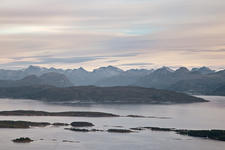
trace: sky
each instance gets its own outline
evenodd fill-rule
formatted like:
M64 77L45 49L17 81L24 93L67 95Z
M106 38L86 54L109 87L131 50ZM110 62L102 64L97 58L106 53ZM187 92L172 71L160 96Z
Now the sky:
M45 67L68 68L76 68L83 67L88 70L91 70L98 67L112 65L123 69L138 68L158 68L162 66L168 66L172 68L177 68L181 66L185 66L189 68L195 67L206 66L216 69L225 69L225 0L120 0L0 0L0 68L11 69L23 68L32 65Z

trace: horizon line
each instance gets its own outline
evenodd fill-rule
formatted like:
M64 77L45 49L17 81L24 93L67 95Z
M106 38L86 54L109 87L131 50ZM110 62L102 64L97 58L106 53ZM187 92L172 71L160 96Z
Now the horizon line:
M75 70L82 69L88 72L93 72L93 71L98 69L103 68L113 67L119 69L123 71L134 70L156 70L160 69L165 68L171 69L171 71L175 71L181 68L185 68L189 70L190 71L191 71L196 68L198 69L203 68L208 68L213 71L218 71L225 70L225 68L216 69L212 69L212 67L208 66L179 66L176 67L172 66L164 66L149 68L151 69L145 68L136 68L126 69L122 69L119 67L115 65L116 66L110 65L109 65L97 67L95 69L89 70L88 70L81 66L77 68L67 68L51 67L46 67L35 65L29 65L25 67L19 67L14 69L10 69L0 68L0 70L23 70L27 69L31 67L36 67L42 69L40 68L44 69L48 69L65 70Z

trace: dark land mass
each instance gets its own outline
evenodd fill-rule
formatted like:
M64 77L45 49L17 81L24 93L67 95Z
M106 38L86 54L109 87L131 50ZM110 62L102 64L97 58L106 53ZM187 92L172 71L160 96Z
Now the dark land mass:
M194 130L180 129L170 128L150 127L138 127L127 129L110 129L106 130L96 129L92 129L80 128L79 127L90 127L95 126L91 123L87 122L75 122L75 127L78 127L79 128L77 128L71 127L73 128L65 128L65 130L68 130L78 132L101 132L120 133L130 133L135 131L148 130L156 131L169 132L175 132L178 134L190 136L195 137L205 138L214 140L225 141L225 130L211 129L213 130ZM6 120L8 121L0 121L0 128L11 128L26 129L32 127L45 127L51 125L58 124L63 125L67 125L69 124L59 123L53 123L53 124L46 122L39 122L19 121L12 121ZM25 138L19 138L12 141L20 143L32 142L32 140ZM74 122L73 123L72 121L71 126L73 126Z
M195 137L199 137L211 139L216 140L225 141L225 130L177 130L175 131L179 134L191 136Z
M106 131L105 130L95 129L91 129L77 128L65 128L65 130L68 130L78 132L104 132ZM127 129L108 129L107 131L106 129L107 132L114 133L130 133L134 131Z
M214 140L225 141L225 130L218 130L214 129L210 130L192 130L182 129L168 128L152 127L138 127L134 128L129 128L132 130L143 130L148 129L153 131L157 131L170 132L172 131L177 133L178 134L190 136L195 137L205 138Z
M126 129L108 129L107 132L116 133L130 133L134 131L127 129Z
M85 129L77 128L65 128L65 130L68 130L78 132L90 132L89 129Z
M167 128L153 127L142 127L145 129L149 129L153 131L173 131L177 129L173 128Z
M89 122L73 122L72 121L71 126L76 127L90 127L94 126L94 124Z
M24 129L32 127L44 127L52 124L48 123L49 122L37 122L21 121L16 121L2 120L4 121L0 121L0 128L24 128Z
M169 117L161 117L153 116L149 116L135 115L128 115L124 117L138 118L149 118L162 119L172 119Z
M58 122L51 124L54 126L69 126L69 124L67 123L63 123Z
M86 112L76 111L60 112L50 112L40 111L24 110L17 110L13 111L0 111L0 116L59 116L76 117L119 117L119 115L111 114L112 113L96 112Z
M147 88L128 86L120 87L122 86L114 87L104 87L86 86L70 87L62 88L50 86L26 86L24 87L8 87L0 88L0 97L3 98L29 99L40 100L48 102L62 102L75 101L78 103L122 103L137 104L141 103L146 104L167 104L184 103L203 102L207 102L206 100L182 93L179 93L171 91L155 89L151 88Z
M15 110L13 111L0 111L0 116L58 116L75 117L122 117L139 118L148 118L153 119L151 118L160 119L172 119L169 117L165 117L151 116L133 115L121 116L116 114L101 112L93 112L77 111L59 112L49 112L43 111L25 110ZM56 126L61 126L65 124L57 123L52 124Z
M102 132L105 130L95 129L91 129L77 128L65 128L65 130L68 130L76 132Z
M108 131L106 132L117 133L129 133L134 132L132 130L128 129L111 129L105 130L97 129L93 129L79 128L65 128L65 130L68 130L78 132L104 132Z
M27 137L21 137L19 138L11 140L16 143L29 143L33 142L33 140Z

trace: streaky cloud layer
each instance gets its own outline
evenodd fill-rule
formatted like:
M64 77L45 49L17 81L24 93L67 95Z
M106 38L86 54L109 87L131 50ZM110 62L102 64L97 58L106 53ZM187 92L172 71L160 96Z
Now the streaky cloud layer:
M143 68L155 68L161 66L210 66L215 69L220 69L225 67L225 19L225 1L219 0L188 0L119 0L115 1L95 0L22 0L18 1L8 0L0 0L0 66L6 68L21 68L28 65L37 64L44 67L53 66L63 68L74 68L82 66L88 69L109 65L120 66L126 70L132 67Z

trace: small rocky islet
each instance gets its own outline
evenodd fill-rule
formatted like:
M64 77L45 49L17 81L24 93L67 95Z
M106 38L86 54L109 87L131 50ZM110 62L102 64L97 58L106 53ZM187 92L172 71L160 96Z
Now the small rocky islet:
M69 126L71 124L65 123L56 122L56 123L51 124L54 126Z
M153 131L159 131L168 132L173 131L177 133L178 134L190 136L195 137L197 137L209 139L223 141L225 141L225 130L186 130L171 128L150 127L135 127L137 128L123 129L111 129L105 130L91 129L73 128L66 128L64 129L78 132L95 132L99 131L103 132L105 131L111 133L131 133L137 130L142 130L149 129ZM17 143L30 143L35 141L27 137L21 137L19 138L13 139L12 142ZM64 140L61 142L67 142L74 143L75 141ZM53 141L56 141L56 139L53 139ZM78 142L77 142L75 143L80 143Z
M52 125L53 126L68 126L70 125L74 127L91 127L95 125L89 122L85 122L81 121L73 122L71 124L65 123L55 122L57 123L41 122L37 122L23 121L19 121L5 120L1 120L0 123L0 128L20 128L25 129L33 127L44 127Z
M0 128L12 128L27 129L33 127L37 127L56 126L71 126L71 128L65 128L65 130L68 130L78 132L99 132L120 133L128 133L137 132L143 130L159 131L168 132L174 132L181 135L185 135L195 137L205 138L210 139L222 141L225 141L225 130L211 129L213 130L192 130L182 129L170 128L150 127L136 127L128 129L120 128L121 129L116 128L103 130L104 129L95 129L91 127L95 126L92 122L78 121L73 122L70 124L66 123L54 122L56 123L42 122L21 121L4 120L0 120ZM20 115L24 115L32 112L36 112L35 116L36 114L40 115L41 111L10 111L6 112L0 112L0 115L9 115L9 116L14 114ZM107 113L97 113L98 114L100 114L100 117L105 116L116 117L114 116L120 117L121 117L122 116ZM26 138L21 138L17 139L14 139L15 142L17 142L26 143L26 141L30 141ZM129 115L125 117L135 117L139 118L139 117L143 118L144 116L133 115ZM87 116L88 113L92 118L93 116L92 112L87 113L79 113ZM67 115L72 113L73 114L75 113L73 112L69 112L71 113L66 112ZM94 111L94 116L96 117L96 111L95 113ZM47 112L47 116L49 115Z
M94 124L89 122L86 122L80 121L78 122L72 122L70 125L73 127L90 127L94 126Z
M104 132L104 130L96 129L91 129L81 128L77 128L71 127L73 128L65 128L65 130L68 130L78 132Z
M132 130L128 129L108 129L107 132L114 133L129 133L134 132Z
M27 137L22 137L18 138L11 140L15 143L29 143L33 142L33 140Z

